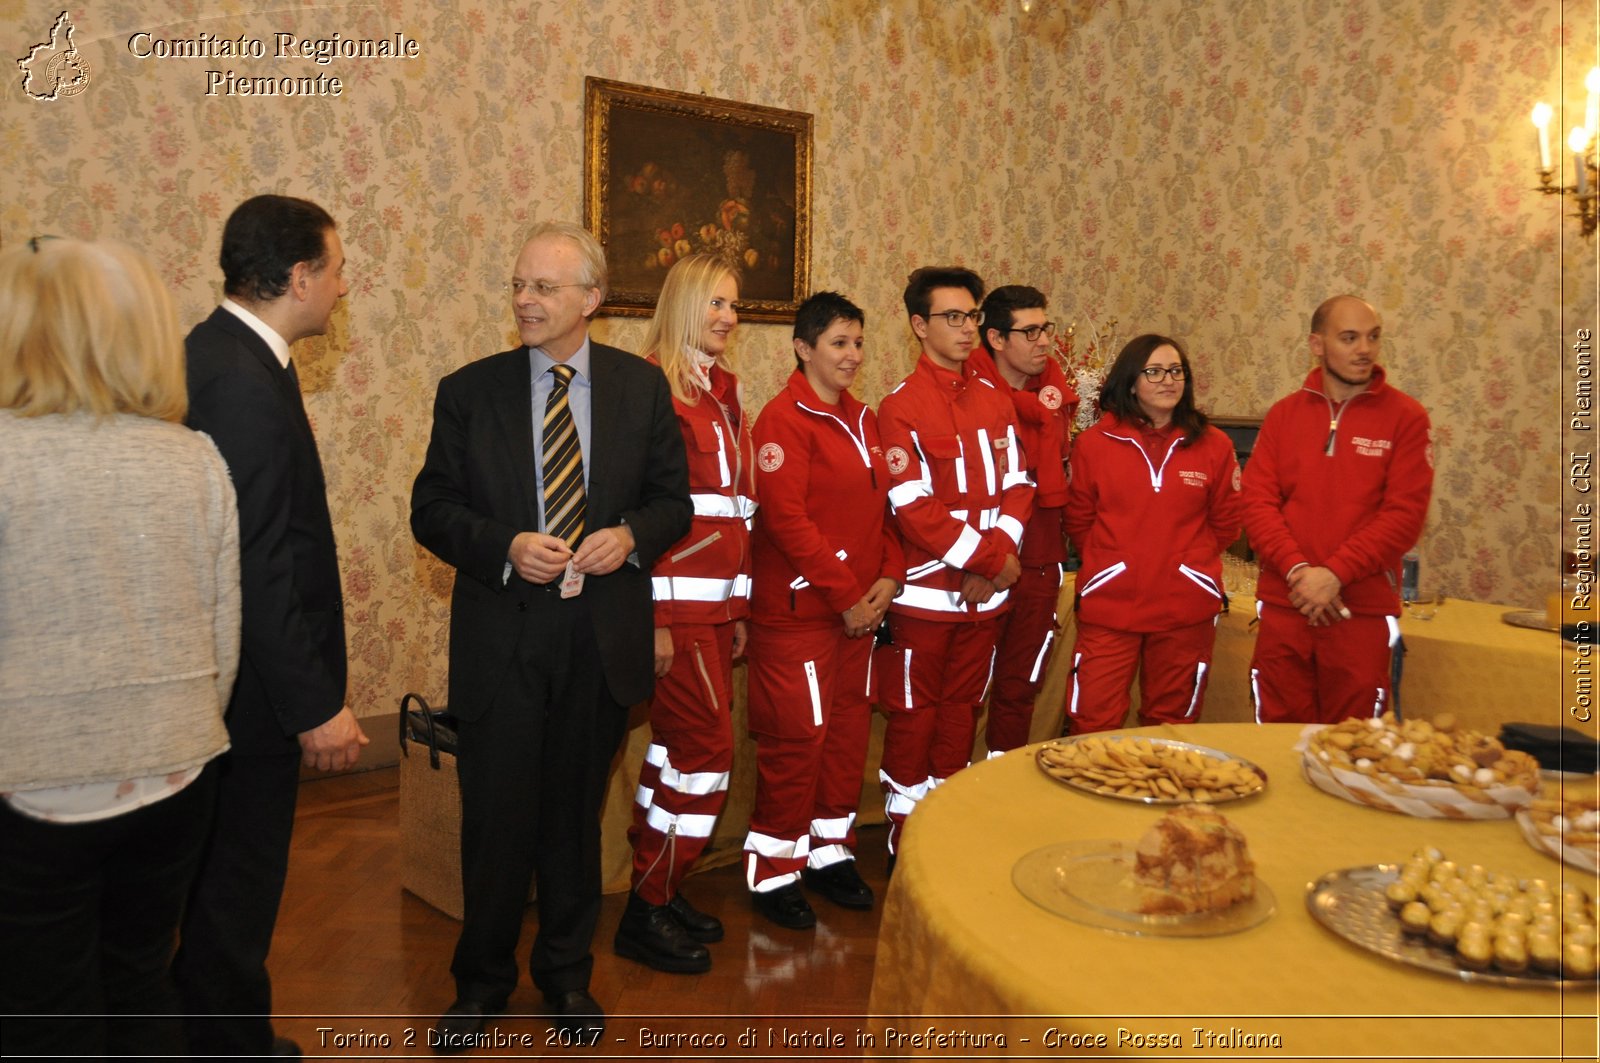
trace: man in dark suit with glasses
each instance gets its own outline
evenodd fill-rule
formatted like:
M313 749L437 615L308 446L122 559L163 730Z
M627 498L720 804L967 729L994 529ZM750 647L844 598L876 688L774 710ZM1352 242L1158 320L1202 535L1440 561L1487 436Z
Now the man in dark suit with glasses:
M605 297L607 264L597 240L576 225L545 224L534 231L517 258L508 291L522 346L471 363L440 380L428 452L412 493L412 530L420 543L456 569L451 612L449 704L458 721L458 768L461 782L464 921L452 965L457 997L429 1035L435 1050L455 1053L483 1043L485 1019L503 1010L519 976L515 952L531 879L537 878L538 929L528 967L558 1026L577 1044L595 1045L603 1029L603 1011L588 990L593 963L591 945L600 907L600 810L613 757L625 732L628 706L649 699L655 682L650 568L657 556L688 531L691 514L686 457L665 377L645 360L588 339L589 320Z

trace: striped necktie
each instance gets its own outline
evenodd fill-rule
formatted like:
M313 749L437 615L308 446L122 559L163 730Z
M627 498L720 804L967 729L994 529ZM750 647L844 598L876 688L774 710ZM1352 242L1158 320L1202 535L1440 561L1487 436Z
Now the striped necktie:
M570 548L575 550L584 532L585 495L582 451L568 401L569 384L576 372L569 365L557 365L552 368L554 383L547 399L542 432L545 527L547 534L565 540Z

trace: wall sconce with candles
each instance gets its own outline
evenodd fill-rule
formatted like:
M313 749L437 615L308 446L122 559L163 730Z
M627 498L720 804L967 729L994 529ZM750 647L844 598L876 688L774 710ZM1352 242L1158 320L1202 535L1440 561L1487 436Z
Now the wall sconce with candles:
M1582 236L1592 237L1597 227L1597 198L1600 194L1600 170L1597 166L1597 135L1600 131L1600 66L1590 70L1585 80L1587 99L1584 125L1572 128L1566 144L1573 156L1574 185L1558 184L1559 169L1553 165L1549 126L1555 110L1542 100L1532 109L1532 122L1537 128L1540 157L1539 172L1541 186L1537 191L1547 194L1573 194L1577 208L1573 216L1579 217Z

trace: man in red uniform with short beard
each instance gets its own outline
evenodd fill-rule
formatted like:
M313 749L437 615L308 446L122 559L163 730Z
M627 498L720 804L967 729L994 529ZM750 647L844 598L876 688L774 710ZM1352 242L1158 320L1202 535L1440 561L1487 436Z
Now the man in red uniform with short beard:
M1261 624L1250 672L1257 721L1333 722L1359 715L1378 716L1390 706L1390 657L1398 636L1400 571L1403 555L1420 538L1431 494L1433 471L1430 418L1415 400L1389 385L1378 359L1383 324L1372 306L1347 294L1326 300L1313 314L1309 344L1318 363L1298 391L1275 404L1269 412L1244 473L1244 524L1261 566L1258 590Z

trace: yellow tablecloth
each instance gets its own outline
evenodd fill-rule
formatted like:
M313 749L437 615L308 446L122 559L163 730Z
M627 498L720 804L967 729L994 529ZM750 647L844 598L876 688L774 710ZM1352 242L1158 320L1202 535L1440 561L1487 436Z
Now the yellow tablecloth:
M1449 710L1466 726L1495 735L1501 723L1515 721L1566 724L1594 736L1595 723L1582 724L1567 716L1562 684L1579 651L1562 641L1556 633L1511 626L1502 620L1511 607L1450 599L1427 621L1403 614L1400 625L1406 649L1401 690L1403 712L1424 717ZM1254 604L1245 600L1220 618L1203 719L1207 722L1246 722L1254 719L1249 687L1249 665L1255 646ZM1066 618L1066 626L1052 659L1035 713L1034 741L1060 734L1060 722L1070 671L1070 652L1074 629L1071 611L1072 577L1068 578L1058 614ZM1130 713L1128 726L1137 725L1136 713Z
M1554 633L1513 627L1500 619L1509 607L1449 600L1429 622L1403 616L1401 626L1408 650L1402 687L1402 709L1418 717L1452 711L1464 725L1494 734L1502 722L1514 720L1570 725L1593 737L1597 726L1567 719L1561 684L1576 652ZM1242 603L1220 620L1204 715L1205 722L1250 721L1254 715L1249 693L1249 662L1254 649L1253 605ZM627 890L630 855L626 835L638 773L650 735L643 708L635 711L635 725L613 772L603 818L603 873L607 891ZM754 745L746 733L745 670L741 664L734 672L734 732L736 753L729 798L701 867L722 866L739 856L754 795ZM1060 734L1075 630L1072 611L1073 581L1069 575L1062 590L1057 614L1064 619L1036 706L1030 740L1040 741ZM860 823L882 823L883 813L877 778L884 719L876 714L863 781ZM973 760L984 756L981 720ZM1136 714L1130 713L1129 725L1137 724Z
M1436 845L1453 859L1524 876L1583 881L1593 896L1597 882L1528 847L1512 820L1465 823L1417 819L1366 809L1316 791L1301 778L1294 746L1299 725L1203 724L1136 730L1183 739L1242 755L1264 768L1271 780L1264 794L1222 807L1249 839L1259 878L1276 895L1277 911L1265 924L1230 936L1192 939L1137 937L1083 926L1031 903L1012 885L1012 868L1023 855L1054 842L1100 839L1134 841L1159 817L1162 809L1084 794L1054 782L1037 769L1030 749L991 760L959 774L924 800L911 818L884 910L871 1001L880 1052L916 1055L904 1031L1007 1032L1009 1054L1068 1054L1059 1042L1071 1036L1109 1038L1099 1053L1171 1058L1184 1053L1133 1037L1176 1033L1190 1058L1225 1055L1218 1047L1195 1047L1195 1026L1220 1038L1279 1035L1283 1049L1239 1054L1282 1057L1595 1058L1595 994L1464 983L1376 956L1340 939L1311 919L1303 903L1307 885L1330 870L1402 860L1421 845ZM1032 1019L991 1020L980 1016L1039 1016Z

